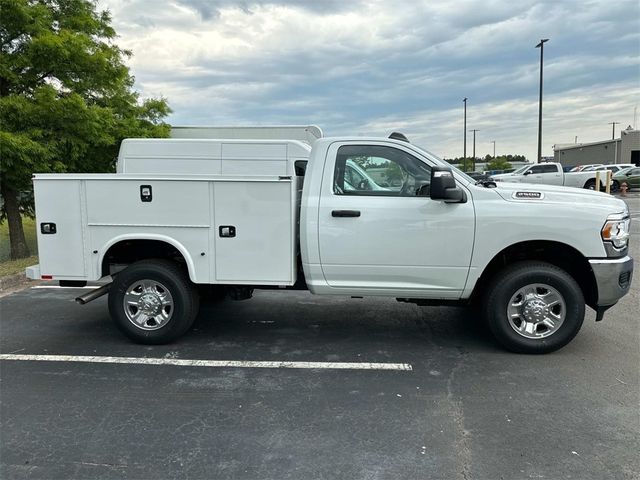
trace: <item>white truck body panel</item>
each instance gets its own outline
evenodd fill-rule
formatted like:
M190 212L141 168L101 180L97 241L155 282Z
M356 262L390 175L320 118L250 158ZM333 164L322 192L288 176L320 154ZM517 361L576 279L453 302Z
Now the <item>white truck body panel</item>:
M295 175L294 165L297 160L307 160L311 150L310 145L294 140L225 140L199 139L126 139L122 142L117 164L117 173L181 175L186 173L205 175L244 175L248 176L265 175Z
M90 267L87 262L86 253L88 248L86 210L86 203L83 198L84 194L82 183L78 180L56 176L56 180L52 182L42 182L34 179L34 192L35 198L47 200L37 202L37 218L44 222L54 222L58 231L54 234L45 234L38 228L37 233L39 261L41 268L46 267L42 274L63 275L65 279L84 279L90 276Z
M266 176L254 177L161 176L122 174L44 174L34 176L35 190L39 200L37 207L37 222L54 222L58 228L55 235L38 233L41 275L50 275L56 280L98 280L102 275L102 259L112 245L127 239L160 240L174 246L185 258L191 280L196 283L260 283L266 285L293 285L296 280L296 179ZM219 227L232 224L236 229L235 238L220 238ZM141 186L151 186L152 202L141 202ZM233 240L237 248L231 248L227 240Z

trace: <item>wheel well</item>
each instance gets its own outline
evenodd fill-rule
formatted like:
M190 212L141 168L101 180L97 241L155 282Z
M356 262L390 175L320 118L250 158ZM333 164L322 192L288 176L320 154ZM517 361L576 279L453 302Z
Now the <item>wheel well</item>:
M573 277L580 287L584 295L586 304L594 308L597 301L597 284L588 260L576 249L566 244L550 241L528 241L512 245L499 252L489 263L476 283L471 299L476 300L480 299L493 278L505 267L519 261L530 260L536 260L548 262L564 270Z
M103 258L101 268L102 277L115 273L128 265L137 261L157 258L173 260L187 268L186 260L178 249L169 243L159 240L137 239L130 239L117 242L108 249Z

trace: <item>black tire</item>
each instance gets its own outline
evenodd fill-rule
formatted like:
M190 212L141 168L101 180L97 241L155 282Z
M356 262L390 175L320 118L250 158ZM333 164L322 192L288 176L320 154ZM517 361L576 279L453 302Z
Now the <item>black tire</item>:
M611 189L612 192L618 192L620 189L620 185L618 181L616 180L612 180Z
M495 276L485 293L483 304L483 315L491 331L498 342L508 350L519 353L540 354L552 352L561 348L570 342L577 334L583 323L585 311L585 303L583 293L576 281L565 271L548 263L535 261L518 262L507 267ZM563 300L564 319L553 332L542 338L525 338L526 332L518 333L510 321L508 311L513 296L527 285L544 284L556 290ZM545 324L540 327L547 328Z
M591 179L586 182L584 186L585 189L595 190L595 184L596 184L595 180Z
M187 272L178 264L172 261L157 259L159 260L145 260L134 263L116 275L110 290L108 302L111 318L122 332L135 342L145 344L162 344L171 342L178 338L188 331L193 324L199 308L199 298L195 286L190 282ZM124 303L127 290L143 280L153 282L154 285L160 285L160 292L168 291L171 298L171 307L167 306L166 313L171 315L163 326L160 322L153 326L154 319L149 315L150 320L147 325L136 325L133 320L129 319Z

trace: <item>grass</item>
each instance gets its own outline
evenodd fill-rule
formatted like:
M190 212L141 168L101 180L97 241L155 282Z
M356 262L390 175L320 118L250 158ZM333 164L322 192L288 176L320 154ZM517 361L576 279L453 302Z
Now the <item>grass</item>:
M23 217L23 225L26 241L31 254L37 254L37 248L36 229L35 220L27 217ZM4 262L10 259L10 244L8 224L6 220L0 223L0 262Z
M33 265L38 263L38 256L32 256L26 258L15 260L9 260L0 262L0 277L2 277L19 273L24 273L26 267Z
M37 245L35 220L27 217L23 217L23 226L28 247L33 256L27 258L15 260L10 260L10 243L8 227L6 220L0 224L0 276L12 275L13 274L23 272L25 267L38 263L37 252Z

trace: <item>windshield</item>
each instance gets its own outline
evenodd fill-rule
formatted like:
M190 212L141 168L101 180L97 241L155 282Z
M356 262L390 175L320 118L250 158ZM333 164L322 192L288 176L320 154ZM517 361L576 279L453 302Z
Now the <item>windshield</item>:
M455 173L461 177L466 181L470 183L474 183L477 181L471 177L458 168L456 166L445 161L436 155L421 147L414 144L410 144L415 148L419 150L424 156L435 161L439 164L443 166L447 166L451 168Z
M529 169L529 165L524 165L526 166L521 167L513 172L512 171L512 175L515 175L523 173L528 167Z

